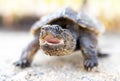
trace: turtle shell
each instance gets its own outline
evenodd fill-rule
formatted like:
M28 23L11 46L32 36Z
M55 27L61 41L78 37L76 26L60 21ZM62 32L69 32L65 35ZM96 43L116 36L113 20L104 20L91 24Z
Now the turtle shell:
M78 24L79 27L87 28L87 29L91 30L97 34L99 34L103 32L104 30L104 26L100 23L94 19L90 17L86 14L82 12L78 13L74 11L70 8L64 8L60 9L46 16L42 17L42 19L38 21L34 24L33 25L31 29L31 33L32 31L33 35L36 35L40 33L40 28L44 25L48 24L52 24L53 22L58 21L62 23L60 24L64 24L61 19L61 18L64 19L72 21L74 24Z

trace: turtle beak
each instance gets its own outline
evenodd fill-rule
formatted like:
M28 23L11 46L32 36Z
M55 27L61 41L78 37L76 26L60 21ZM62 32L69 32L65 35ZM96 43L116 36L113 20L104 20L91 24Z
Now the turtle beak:
M51 34L44 34L44 36L43 34L41 38L40 36L40 43L44 43L55 44L60 44L62 39L60 39L56 37Z
M56 38L52 35L49 35L45 36L44 40L49 43L55 44L59 44L60 43L60 39Z
M59 33L60 29L58 27L56 27L56 25L52 25L52 26L51 25L45 25L45 26L41 27L41 33L40 33L40 43L44 44L43 43L47 43L47 44L49 43L49 44L62 44L63 42L62 42L63 40L60 33ZM58 28L57 30L56 28ZM55 27L54 26L55 26Z

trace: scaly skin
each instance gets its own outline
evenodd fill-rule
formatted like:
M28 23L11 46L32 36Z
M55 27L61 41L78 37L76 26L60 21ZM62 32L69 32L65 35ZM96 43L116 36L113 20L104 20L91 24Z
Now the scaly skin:
M104 56L99 50L98 52L97 39L97 34L103 32L104 28L101 24L94 19L93 19L83 12L78 13L74 11L70 8L63 8L42 18L33 25L32 30L32 31L35 36L34 40L30 43L22 53L20 60L15 63L15 65L20 67L23 68L30 66L30 65L32 62L34 56L39 48L41 48L45 53L45 54L53 56L58 56L72 54L70 53L77 50L81 50L84 58L84 63L83 63L86 70L90 70L98 65L98 58L97 60L98 55Z
M98 62L97 49L97 38L96 34L92 32L87 30L81 29L80 32L80 34L78 38L78 44L80 47L80 51L81 49L84 59L84 63L83 63L86 70L90 70L95 67L98 66Z
M23 50L20 60L15 63L15 65L20 67L23 68L30 66L30 65L32 62L34 56L40 47L45 53L46 54L52 56L58 56L71 54L71 52L73 52L75 48L76 44L76 39L75 39L70 31L66 29L62 29L59 25L43 25L45 26L41 27L41 31L39 36L38 34L33 41L27 46L25 50ZM49 36L47 35L51 35L56 38L63 40L63 43L59 44L53 44L55 43L48 44L50 43L44 43L42 40L46 41L45 37Z
M39 48L39 37L37 36L33 39L35 40L32 40L28 46L24 49L20 58L21 59L14 63L15 65L21 67L22 68L29 67L31 64L33 60L33 58L38 50Z
M45 25L41 28L40 39L39 37L40 45L41 49L45 52L45 54L52 56L59 56L71 54L71 52L73 52L76 46L76 39L75 39L70 31L66 29L62 29L61 26L57 25ZM58 44L53 44L55 43L50 44L48 43L44 43L44 41L50 42L46 40L45 41L46 37L51 37L51 41L52 40L58 39L57 40L59 39L61 42ZM53 37L50 36L52 35ZM55 40L54 42L56 42Z
M44 25L41 29L40 35L36 36L34 40L30 43L22 53L20 60L15 63L15 65L20 67L23 68L30 66L30 65L32 62L34 56L39 48L40 48L47 54L53 56L58 56L72 54L70 53L77 50L81 50L84 58L84 63L83 63L86 70L87 70L91 69L90 70L98 65L98 58L97 54L100 54L100 51L97 51L97 35L93 32L89 30L82 28L78 30L79 29L74 28L68 29L70 30L64 29L63 29L58 25ZM63 43L61 44L57 44L51 43L51 44L43 42L44 41L51 40L52 40L52 41L53 42L57 43L56 40L53 40L52 39L57 39L58 42L58 39L63 40ZM50 36L52 38L50 39L48 39L47 36L50 37L48 36L51 35L53 36Z

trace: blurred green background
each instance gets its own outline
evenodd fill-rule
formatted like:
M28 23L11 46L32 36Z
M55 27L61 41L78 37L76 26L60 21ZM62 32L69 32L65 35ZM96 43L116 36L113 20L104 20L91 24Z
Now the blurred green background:
M118 31L119 33L120 29L120 13L119 6L120 0L0 0L0 28L7 29L27 30L30 28L33 23L39 19L44 15L49 14L49 13L58 9L62 7L66 7L67 6L72 8L76 11L79 12L84 4L85 7L85 11L92 16L96 17L99 20L104 24L108 32L109 30L111 32L116 31L114 32Z

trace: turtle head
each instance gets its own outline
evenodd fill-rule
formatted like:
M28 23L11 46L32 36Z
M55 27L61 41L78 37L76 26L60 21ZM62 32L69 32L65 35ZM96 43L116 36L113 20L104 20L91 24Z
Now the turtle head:
M46 54L53 56L58 56L68 54L74 50L76 45L76 40L73 36L71 32L67 29L62 29L62 27L58 25L43 25L41 28L39 42L40 42L40 46L41 48L45 53Z

